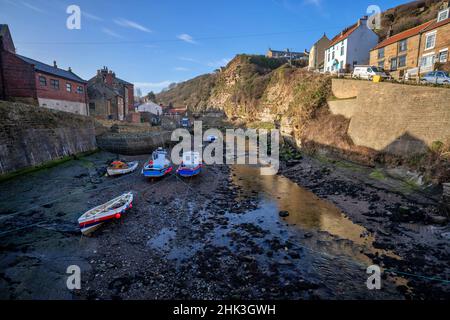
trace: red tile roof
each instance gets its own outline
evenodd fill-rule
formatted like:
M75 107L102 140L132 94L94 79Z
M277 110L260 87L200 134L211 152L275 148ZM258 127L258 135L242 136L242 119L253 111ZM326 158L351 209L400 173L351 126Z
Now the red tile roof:
M428 26L425 30L422 30L425 32L430 31L447 24L450 23L450 18L443 20L439 22L437 22L437 20L430 21L433 22L432 24Z
M380 49L389 45L397 42L414 36L417 35L431 25L434 21L435 20L432 20L420 25L397 34L390 37L381 42L375 47L372 50Z
M359 26L358 24L359 23L355 24L346 29L344 32L339 34L332 39L331 42L328 47L329 48L342 41L349 37Z

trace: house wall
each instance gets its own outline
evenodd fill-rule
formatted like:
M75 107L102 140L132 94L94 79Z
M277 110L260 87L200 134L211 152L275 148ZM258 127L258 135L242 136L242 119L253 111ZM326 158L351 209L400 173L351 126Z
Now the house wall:
M36 87L34 75L34 68L20 59L14 54L7 51L0 51L2 62L1 70L0 74L4 75L3 81L0 81L0 84L4 83L4 88L0 88L2 92L4 91L7 98L14 100L27 100L29 103L37 105L37 100Z
M370 65L379 66L379 61L384 61L383 66L384 70L390 71L391 75L395 78L400 78L406 70L417 67L418 63L418 59L419 43L420 38L419 35L416 35L407 39L407 50L404 52L399 52L398 48L399 46L399 42L394 43L384 47L385 53L384 58L378 60L378 53L379 49L373 50L370 53ZM391 70L391 59L397 58L406 54L406 67L398 67L396 71Z
M350 119L348 134L355 144L376 150L398 155L409 156L418 153L423 153L431 146L434 141L439 141L443 142L450 141L450 109L447 104L450 99L450 90L446 88L440 88L387 83L376 83L365 81L332 79L332 89L334 96L345 100L336 100L331 102L330 110L335 114L341 114ZM347 99L355 96L355 99Z
M353 32L348 38L347 57L347 62L350 66L352 71L354 61L358 65L365 65L369 64L370 58L370 50L378 44L378 36L371 30L367 26L365 21L362 21L360 27Z
M0 117L2 121L0 128L0 175L18 170L43 164L49 161L84 152L91 151L97 148L96 144L94 122L91 118L64 112L17 103L0 101Z
M127 85L126 87L128 90L128 104L126 107L126 113L128 113L128 111L134 111L134 85Z
M430 33L429 32L423 33L422 36L421 44L420 49L420 57L423 57L425 55L430 54L432 53L436 55L436 57L439 55L440 51L445 49L450 50L450 23L447 24L440 27L430 31L431 32L436 30L436 41L435 46L433 49L425 50L426 34ZM421 70L424 71L428 71L426 70ZM438 61L436 58L436 62Z

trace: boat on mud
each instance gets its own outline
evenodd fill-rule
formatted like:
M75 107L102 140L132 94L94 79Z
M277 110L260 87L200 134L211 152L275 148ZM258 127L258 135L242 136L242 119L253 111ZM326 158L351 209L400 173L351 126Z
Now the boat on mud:
M168 174L173 171L173 166L168 156L167 151L162 148L159 148L153 152L150 160L144 166L142 170L142 176L150 178L157 178L162 177Z
M128 162L121 161L117 160L119 161L114 161L108 166L107 171L108 176L112 176L121 175L125 174L130 173L136 170L140 162L136 161Z
M202 167L203 166L200 158L200 154L197 152L186 152L184 153L183 154L183 161L178 168L176 172L179 176L184 177L192 177L197 175L201 173Z
M92 209L86 212L81 216L79 217L78 221L81 231L85 235L91 233L99 227L104 223L110 220L116 219L120 219L124 213L128 210L132 208L133 197L133 193L131 191L124 194Z

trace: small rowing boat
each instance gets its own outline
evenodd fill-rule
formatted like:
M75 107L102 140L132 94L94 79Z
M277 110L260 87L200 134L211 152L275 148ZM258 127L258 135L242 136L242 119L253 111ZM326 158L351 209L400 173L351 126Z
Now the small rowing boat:
M153 152L151 158L147 164L146 164L142 170L142 176L150 178L157 178L162 177L172 172L173 168L172 164L168 157L167 151L162 148L159 148Z
M106 221L116 219L120 219L124 213L128 210L132 208L133 194L131 191L120 196L90 210L83 214L78 220L79 225L82 233L86 235L92 232L99 227Z
M111 163L111 165L107 167L107 172L109 176L121 175L125 174L130 173L136 170L139 164L139 162L138 161L128 162L119 161L115 161Z
M202 167L201 159L200 158L200 154L197 152L187 152L183 153L183 161L178 168L176 172L182 177L192 177L197 175L200 174Z

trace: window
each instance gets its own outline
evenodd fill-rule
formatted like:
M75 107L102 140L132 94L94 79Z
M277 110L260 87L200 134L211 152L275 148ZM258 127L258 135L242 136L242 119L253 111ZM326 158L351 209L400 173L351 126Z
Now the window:
M442 63L446 63L448 60L448 50L444 50L439 53L439 62Z
M47 81L45 77L43 76L39 76L39 82L41 86L45 86L47 85Z
M385 61L383 60L378 62L378 67L380 68L384 68L384 65Z
M394 71L395 70L397 70L397 58L392 58L391 61L391 65L390 69Z
M430 55L422 57L421 62L421 67L432 67L434 65L435 61L435 55L433 54L431 55Z
M402 55L404 56L400 56L398 59L398 67L405 67L406 65L406 55Z
M77 92L80 94L82 94L84 92L84 88L82 86L78 86L77 88Z
M332 54L332 58L334 61L335 57L335 52L333 50Z
M70 83L66 83L66 90L67 92L71 92L72 90L72 85Z
M378 50L378 59L383 59L385 56L385 48L382 48Z
M342 57L345 53L345 49L344 44L343 42L340 50L340 54Z
M89 112L90 114L94 114L95 112L95 103L91 103L93 102L89 103Z
M438 22L445 20L449 18L449 8L446 8L448 9L439 12L438 17Z
M433 49L435 47L436 37L436 32L432 32L434 33L427 34L426 37L425 46L425 50Z
M53 88L57 90L59 90L59 80L51 79L50 78L50 83L52 87Z
M405 52L407 49L407 41L406 39L399 42L399 52Z

